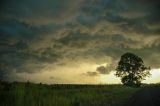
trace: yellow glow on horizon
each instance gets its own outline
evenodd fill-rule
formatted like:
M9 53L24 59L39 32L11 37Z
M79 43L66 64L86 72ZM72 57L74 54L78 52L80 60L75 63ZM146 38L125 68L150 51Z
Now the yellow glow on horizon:
M99 79L100 83L107 84L114 84L121 83L120 78L117 78L114 74L116 73L114 72L109 73L111 74L105 75L100 75L98 81ZM141 82L143 83L149 83L147 84L152 83L160 83L160 69L152 69L150 73L151 73L151 76L146 78L147 79Z
M57 83L64 83L68 84L72 83L77 84L117 84L121 83L121 79L115 76L115 71L111 71L110 74L101 74L96 71L96 68L100 66L106 66L110 63L100 64L87 64L83 63L85 64L78 64L74 66L58 67L54 69L51 67L44 69L46 71L42 71L38 73L29 74L25 73L21 73L17 74L17 77L21 77L25 78L25 82L26 81L30 80L28 81L38 82L36 83L40 82L52 84ZM149 72L151 72L151 76L146 78L147 79L141 82L143 83L160 83L160 69L153 69ZM91 76L87 75L87 72L97 72L97 75L93 76Z
M105 84L117 84L121 83L120 80L121 79L115 76L115 72L111 72L110 74L106 75L100 75L100 78L99 76L100 83Z
M160 83L160 69L152 69L150 73L151 73L151 76L146 78L147 79L142 82L144 83Z

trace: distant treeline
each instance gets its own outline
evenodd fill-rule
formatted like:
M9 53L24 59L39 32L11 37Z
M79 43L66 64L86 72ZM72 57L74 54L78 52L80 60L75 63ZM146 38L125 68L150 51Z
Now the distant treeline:
M26 87L34 87L32 86L44 87L58 89L62 89L66 88L67 90L67 88L71 89L80 88L87 88L85 87L90 88L98 88L96 87L101 88L108 86L115 86L113 87L118 86L123 86L120 84L108 84L110 85L106 84L48 84L38 83L34 83L27 81L29 82L15 82L17 81L14 82L0 81L0 88L9 89L9 87L17 85L22 85Z

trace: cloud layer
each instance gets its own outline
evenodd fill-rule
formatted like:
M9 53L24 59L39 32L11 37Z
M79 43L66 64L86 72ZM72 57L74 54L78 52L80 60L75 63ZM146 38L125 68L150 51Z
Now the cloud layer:
M36 73L40 73L47 69L55 71L58 71L58 67L65 67L64 68L80 65L83 63L90 64L115 64L123 53L128 52L132 52L143 58L145 63L153 68L160 68L160 30L160 16L159 12L160 8L160 2L157 0L138 0L140 1L132 0L77 0L79 1L71 0L26 0L13 0L15 1L6 0L1 2L0 11L0 57L1 55L0 64L0 78L4 80L9 80L18 79L15 74L24 73L31 74ZM108 74L116 67L112 65L110 66L100 66L91 73L91 70L85 70L86 74L93 76L101 74ZM47 77L51 79L51 76ZM57 77L56 75L52 77Z

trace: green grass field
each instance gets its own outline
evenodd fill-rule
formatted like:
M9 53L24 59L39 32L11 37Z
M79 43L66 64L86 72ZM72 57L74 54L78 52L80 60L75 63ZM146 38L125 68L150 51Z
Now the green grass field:
M135 88L127 87L120 85L46 85L42 84L22 83L2 83L1 81L0 86L0 106L120 106L134 93L138 90L141 88Z

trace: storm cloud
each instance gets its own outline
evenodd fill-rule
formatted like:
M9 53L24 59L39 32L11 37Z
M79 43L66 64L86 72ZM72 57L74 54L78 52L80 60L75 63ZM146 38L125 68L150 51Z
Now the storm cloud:
M0 4L0 75L0 79L5 80L12 80L13 77L16 80L15 74L24 73L30 74L43 72L47 69L54 71L59 67L70 67L83 64L81 63L92 64L111 64L111 65L95 67L94 73L86 69L86 74L92 76L96 76L100 74L108 74L115 69L115 66L121 55L126 52L132 52L142 57L146 65L150 66L152 68L160 68L160 23L160 4L159 0L121 0L44 0L2 0Z

